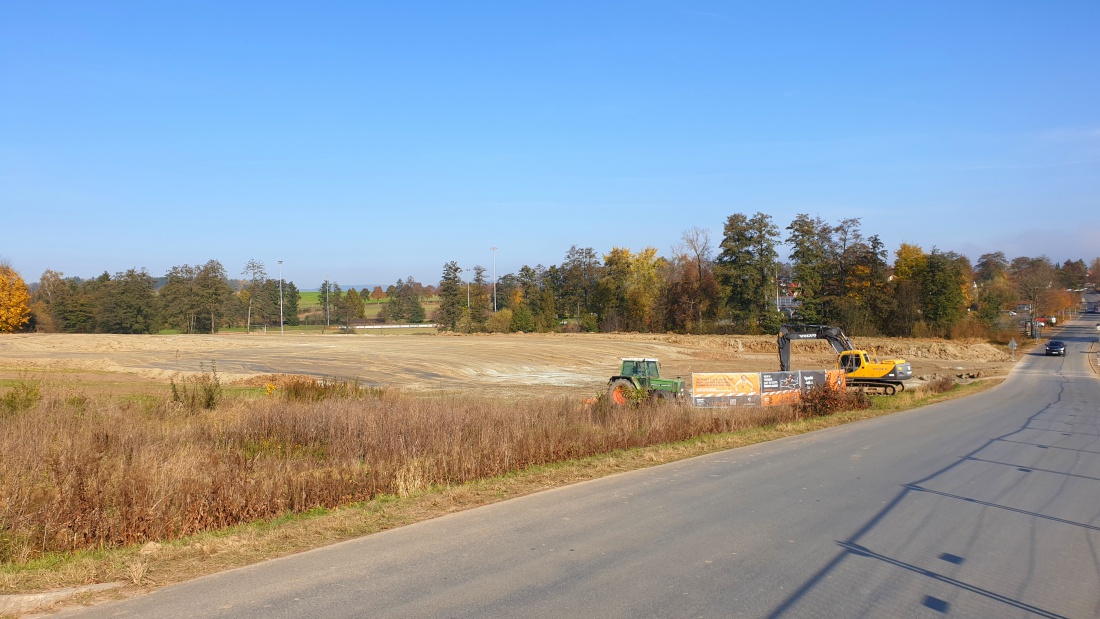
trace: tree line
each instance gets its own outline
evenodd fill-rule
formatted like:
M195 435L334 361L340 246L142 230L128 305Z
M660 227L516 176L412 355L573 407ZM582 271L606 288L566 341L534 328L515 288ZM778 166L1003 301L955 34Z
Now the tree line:
M24 300L24 323L18 330L70 333L148 334L170 329L189 334L212 333L226 327L267 325L278 327L280 312L280 283L282 287L282 313L288 326L298 324L299 291L292 282L268 278L262 263L252 260L246 266L243 279L231 280L222 264L215 259L202 264L174 266L164 277L155 278L145 270L132 269L112 275L106 272L94 278L67 277L62 273L47 269Z
M7 262L0 262L0 332L31 330L74 333L154 333L167 328L185 333L212 333L224 328L279 327L281 289L283 324L296 325L304 320L348 326L364 319L366 302L384 302L378 320L399 323L437 322L443 329L464 332L624 331L698 333L774 333L784 321L836 324L853 334L903 336L986 336L1015 322L1008 314L1022 304L1041 316L1073 307L1079 298L1073 293L1100 272L1100 258L1055 263L1045 256L1007 258L1003 252L984 253L975 264L955 252L903 243L891 253L877 235L865 235L857 218L834 222L800 213L782 230L767 213L729 215L718 240L703 228L687 229L666 257L650 246L637 251L617 246L602 255L592 248L570 247L560 264L527 266L491 282L483 266L464 269L454 260L445 264L438 286L420 284L411 275L384 289L343 290L338 283L326 281L321 284L322 309L315 314L299 312L300 292L292 282L268 278L264 263L250 259L238 278L231 279L219 261L177 266L157 279L141 268L85 280L48 270L29 288ZM430 314L424 304L429 298L439 303Z
M750 215L739 213L727 217L720 239L712 240L709 230L693 228L685 232L667 257L648 247L636 252L618 246L599 256L592 248L571 247L560 265L523 266L518 273L501 276L495 287L502 309L491 313L492 282L485 282L483 267L474 267L474 277L463 284L462 269L455 261L445 264L438 290L440 305L436 318L443 328L458 331L622 331L700 333L775 333L783 322L797 321L838 325L850 333L867 335L956 337L990 335L1016 326L1012 312L1022 304L1040 316L1074 307L1091 272L1082 259L1055 265L1047 256L1006 258L1003 252L984 253L975 264L959 253L904 243L891 254L877 235L865 235L857 218L834 222L800 213L782 230L767 213ZM1100 273L1099 257L1091 262L1092 275ZM783 246L789 249L784 261L779 253Z

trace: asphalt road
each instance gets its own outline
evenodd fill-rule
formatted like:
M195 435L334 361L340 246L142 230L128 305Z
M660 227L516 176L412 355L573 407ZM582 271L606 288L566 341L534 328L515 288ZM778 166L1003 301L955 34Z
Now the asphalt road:
M1067 355L1063 358L1021 349L1025 357L1003 385L973 397L771 443L721 453L533 495L159 590L142 597L64 615L75 617L653 617L1100 617L1100 381L1092 374L1086 353L1098 337L1093 321L1080 320L1066 327Z

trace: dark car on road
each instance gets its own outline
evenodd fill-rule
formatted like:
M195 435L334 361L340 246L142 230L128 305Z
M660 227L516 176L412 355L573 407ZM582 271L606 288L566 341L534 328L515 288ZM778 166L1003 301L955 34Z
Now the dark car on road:
M1066 352L1066 346L1064 342L1059 340L1051 340L1047 343L1045 355L1058 355L1065 356Z

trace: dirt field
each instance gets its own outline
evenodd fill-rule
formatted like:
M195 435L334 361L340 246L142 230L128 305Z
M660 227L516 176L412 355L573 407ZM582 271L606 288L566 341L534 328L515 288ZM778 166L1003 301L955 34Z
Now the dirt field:
M256 383L271 374L292 374L357 379L366 384L419 392L474 392L494 396L555 395L587 397L602 391L609 376L619 367L619 357L658 357L662 362L662 375L690 377L691 372L744 371L775 371L778 367L775 336L687 336L663 334L360 335L290 335L266 334L201 336L189 335L151 336L20 334L0 336L0 380L24 377L78 384L83 389L106 392L153 391L163 388L172 377L199 372L215 363L223 382ZM853 343L883 358L904 358L912 363L915 377L953 376L981 372L982 377L1004 375L1012 365L1007 352L990 344L935 340L857 338ZM836 357L824 341L797 342L791 352L794 369L818 369L832 366Z

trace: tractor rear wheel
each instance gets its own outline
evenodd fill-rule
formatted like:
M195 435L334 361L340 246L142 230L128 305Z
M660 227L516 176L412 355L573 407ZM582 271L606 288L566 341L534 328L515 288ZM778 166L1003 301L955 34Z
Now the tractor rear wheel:
M626 379L621 378L611 381L608 387L608 398L611 403L618 406L622 406L627 404L633 399L636 388L633 382Z

